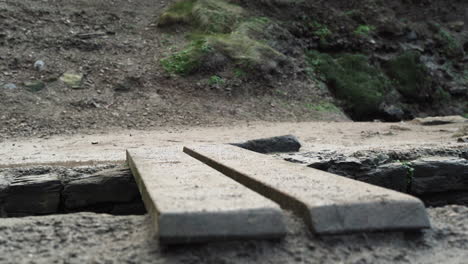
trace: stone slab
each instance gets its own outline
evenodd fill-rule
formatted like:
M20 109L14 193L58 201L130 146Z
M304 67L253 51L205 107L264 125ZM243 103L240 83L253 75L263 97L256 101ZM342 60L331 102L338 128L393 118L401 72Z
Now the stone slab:
M313 231L320 234L332 234L347 233L360 231L395 230L408 230L430 228L430 223L424 205L419 199L402 193L375 186L289 162L228 145L212 145L210 146L201 146L185 147L183 151L200 160L248 187L277 202L283 207L294 211L301 216Z
M127 150L127 160L139 187L145 205L153 220L161 243L166 244L179 244L222 240L247 239L280 238L286 235L286 230L281 209L278 205L266 198L252 191L208 166L184 153L181 148L172 148L134 149Z

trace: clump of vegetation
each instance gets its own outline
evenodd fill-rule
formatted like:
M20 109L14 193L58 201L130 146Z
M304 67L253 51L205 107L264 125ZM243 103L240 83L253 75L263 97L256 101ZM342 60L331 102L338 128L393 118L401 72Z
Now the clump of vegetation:
M370 65L367 56L357 54L344 54L334 58L327 54L323 54L316 51L312 51L308 53L308 62L314 68L315 72L323 77L334 94L340 99L344 101L346 106L354 117L359 120L365 119L379 112L379 105L383 102L385 93L389 88L389 81L383 73Z
M186 75L194 72L200 67L204 57L210 53L212 49L205 40L198 40L196 41L192 41L188 47L183 50L176 53L168 57L161 60L162 65L166 71L182 75Z
M450 57L456 57L464 54L463 49L463 48L461 44L454 38L450 32L446 30L439 26L437 26L438 28L438 33L436 34L436 38L442 46L442 52L446 55Z
M192 12L194 5L197 0L186 0L184 1L177 1L172 5L159 17L158 22L158 26L166 26L176 24L189 24L192 19Z
M183 0L175 3L171 6L159 17L158 24L160 26L166 26L179 23L195 25L194 26L207 32L216 33L228 33L239 23L244 15L243 9L239 6L231 4L225 1L217 0Z
M419 62L420 56L418 52L412 51L407 51L391 60L387 65L387 72L389 76L397 85L397 90L408 100L423 99L431 96L430 89L431 91L431 81L424 65Z
M189 74L195 72L197 68L202 67L204 62L208 63L210 59L206 54L209 53L219 55L218 57L226 58L234 63L236 68L247 71L253 68L263 71L274 71L287 58L268 44L269 38L269 32L275 29L270 26L275 24L267 18L263 17L253 17L249 18L245 17L244 11L241 7L222 0L186 0L181 2L177 2L174 7L170 7L166 13L175 13L190 17L197 33L197 40L192 42L187 48L164 59L160 62L167 71L183 75ZM186 21L185 17L180 22ZM160 26L165 25L160 21Z
M216 75L212 75L208 80L208 84L212 86L220 86L224 84L225 82L225 80L221 77Z
M309 23L309 26L312 31L313 31L313 35L318 37L322 40L325 40L332 35L332 33L330 29L325 25L322 24L315 21L313 21Z
M248 69L256 68L262 71L274 71L285 57L285 56L267 45L251 38L245 35L234 32L234 33L227 35L217 35L208 37L207 40L216 50L232 60L239 68Z
M354 34L360 36L369 36L375 29L375 27L370 25L360 25L355 29Z

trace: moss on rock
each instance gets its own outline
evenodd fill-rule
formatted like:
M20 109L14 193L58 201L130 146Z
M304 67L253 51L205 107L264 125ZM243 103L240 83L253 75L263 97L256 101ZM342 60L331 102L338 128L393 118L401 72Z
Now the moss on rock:
M427 70L424 65L420 63L420 53L413 51L407 51L391 60L390 60L386 66L387 72L389 76L396 84L396 89L409 101L416 101L430 97L431 83Z
M308 53L308 61L317 73L323 76L332 91L337 97L345 102L345 107L348 108L354 119L362 120L366 119L378 113L380 104L384 101L385 94L389 89L389 79L380 71L370 65L367 56L356 54L344 54L334 58L327 54L323 54L316 51L312 51Z

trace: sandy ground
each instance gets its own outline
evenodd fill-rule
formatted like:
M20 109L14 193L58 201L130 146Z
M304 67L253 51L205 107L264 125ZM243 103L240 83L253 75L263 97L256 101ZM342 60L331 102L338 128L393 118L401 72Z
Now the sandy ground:
M43 164L75 165L86 164L116 162L121 162L125 160L125 150L129 148L159 146L237 142L249 139L290 134L296 135L303 144L301 151L331 149L343 152L348 152L363 149L399 149L419 147L466 147L466 144L458 143L453 135L464 124L453 124L438 126L423 126L409 122L403 123L369 123L335 122L274 123L257 122L253 123L238 123L221 127L193 127L163 128L150 131L124 130L94 134L69 136L53 136L49 138L28 138L4 141L0 143L0 167L8 167Z

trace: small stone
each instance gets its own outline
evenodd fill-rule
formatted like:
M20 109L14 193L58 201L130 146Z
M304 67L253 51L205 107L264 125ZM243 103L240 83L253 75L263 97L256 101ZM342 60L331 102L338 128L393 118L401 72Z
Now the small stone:
M34 64L34 69L38 71L43 71L45 68L45 62L41 60L37 60Z
M80 89L81 87L82 82L83 78L83 74L79 74L69 71L67 72L65 72L60 78L60 80L66 84L68 86L73 89Z
M35 92L39 91L45 88L45 83L41 82L43 81L32 81L24 82L24 86L30 90L30 91Z
M4 84L3 87L5 89L12 90L17 88L17 86L15 84L11 83L6 83L8 84Z

